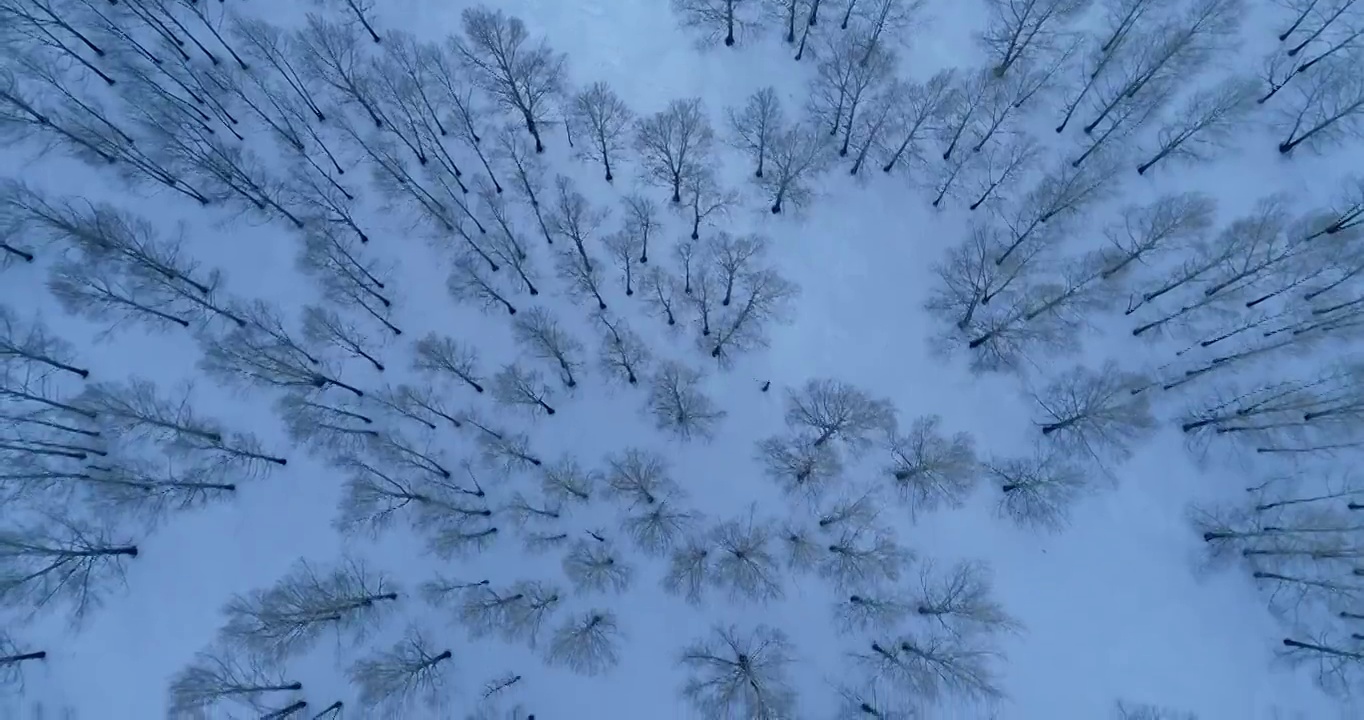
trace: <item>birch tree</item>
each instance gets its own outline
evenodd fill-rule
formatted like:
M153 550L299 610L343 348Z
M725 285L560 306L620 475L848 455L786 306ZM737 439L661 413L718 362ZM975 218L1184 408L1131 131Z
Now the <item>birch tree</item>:
M1002 495L998 508L999 513L1022 526L1055 531L1063 528L1068 521L1070 507L1084 490L1087 483L1085 471L1068 461L1064 454L1053 447L1038 448L1028 457L989 459L982 465L989 476L999 485Z
M23 522L12 518L0 532L0 597L7 606L31 614L59 609L72 625L80 625L89 613L99 608L112 586L121 583L128 560L138 557L138 547L108 529L91 525L77 519L48 514Z
M524 369L514 364L506 365L494 378L493 396L498 402L511 406L518 406L526 409L534 415L543 414L553 416L557 411L547 402L553 397L538 371Z
M603 165L606 182L613 182L613 159L619 160L626 148L626 135L634 120L634 114L625 103L609 86L602 82L596 82L573 96L570 113L578 135L587 140L578 146L577 152L580 157Z
M874 434L889 432L895 428L895 411L888 401L870 396L852 385L833 379L809 380L798 392L790 392L787 397L785 419L789 428L813 431L813 444L818 446L834 440L852 450L868 447Z
M634 148L639 153L648 181L671 190L672 203L681 203L683 181L709 165L714 134L700 97L671 101L666 109L636 120Z
M629 385L637 385L641 376L648 372L652 358L647 346L641 337L630 328L623 320L613 319L606 314L598 312L594 317L601 329L599 365L609 379L625 381Z
M478 363L478 355L476 347L452 338L430 333L415 343L415 356L412 363L413 369L433 375L452 377L479 393L484 392L477 369Z
M990 54L994 63L992 71L996 77L1001 77L1022 60L1051 49L1057 41L1057 36L1067 31L1069 24L1088 9L1090 0L991 0L991 18L986 30L979 35L980 40Z
M372 347L373 341L354 324L329 309L318 306L307 306L304 311L303 337L313 345L330 346L351 357L365 359L377 372L382 372L387 368L374 355L376 351Z
M709 635L690 644L681 652L679 662L689 675L682 688L682 695L698 713L706 717L741 718L771 718L788 716L796 706L796 694L788 676L788 667L793 661L793 650L787 636L780 630L759 623L747 632L735 627L716 626Z
M359 398L364 395L363 391L338 379L333 372L303 349L301 345L284 333L283 328L264 328L254 323L246 328L235 328L226 333L205 338L205 354L200 364L202 369L209 374L241 385L255 384L268 387L325 389L332 386L347 390Z
M833 154L829 136L820 129L809 123L802 123L788 128L775 136L768 160L768 170L757 184L772 197L771 213L780 214L784 208L791 206L799 207L809 203L814 194L812 186L821 174L829 167Z
M750 509L744 516L720 522L710 530L711 548L708 561L711 573L708 583L727 593L732 601L750 601L762 603L782 598L785 593L781 572L773 542L773 529L770 524L760 520L754 516L754 508Z
M372 571L356 561L347 560L331 568L317 567L303 560L297 563L271 587L233 596L224 607L225 623L221 630L221 638L227 643L263 657L280 660L308 650L330 629L349 636L352 641L360 640L372 625L390 610L399 597L387 576Z
M1218 151L1222 150L1249 118L1254 90L1251 80L1243 77L1232 77L1212 87L1199 91L1188 97L1175 113L1173 118L1157 130L1157 147L1137 168L1138 173L1143 175L1154 166L1164 161L1177 161L1185 163L1205 162L1213 159Z
M1364 82L1354 70L1354 63L1347 58L1326 63L1307 75L1304 81L1297 84L1293 106L1285 111L1282 125L1287 129L1285 139L1278 144L1280 154L1287 154L1304 143L1320 151L1358 134L1364 114Z
M728 142L733 147L745 153L755 164L754 178L763 178L765 163L775 139L786 124L785 115L775 89L770 85L751 94L742 108L729 108L726 115L729 134Z
M98 415L100 425L127 441L143 439L158 443L168 452L203 459L218 472L248 476L261 473L266 467L287 465L287 460L260 452L260 441L248 433L231 432L215 420L207 419L196 413L192 405L193 385L184 385L167 394L160 392L153 382L134 377L124 383L106 382L88 385L77 399L81 406Z
M270 712L270 707L278 705L281 697L289 699L304 688L300 682L288 680L283 673L250 654L239 654L218 645L196 653L192 661L172 677L169 690L171 718L189 718L226 707L235 707L258 714Z
M842 461L834 446L827 444L815 444L813 439L804 434L794 434L789 436L776 436L759 441L757 448L759 458L763 462L766 475L777 484L786 495L804 498L808 501L818 501L842 475Z
M1096 370L1077 366L1056 376L1034 399L1044 414L1045 421L1040 423L1042 433L1071 452L1087 454L1097 459L1121 460L1130 457L1133 445L1150 437L1155 432L1155 420L1150 409L1147 394L1133 394L1132 390L1139 387L1147 380L1139 374L1123 371L1115 361L1109 361Z
M945 567L927 563L921 569L918 589L914 596L914 612L922 618L927 619L958 636L985 635L1021 632L1023 625L1005 610L994 596L992 572L990 566L980 561L966 560Z
M54 334L39 317L21 318L8 306L0 306L0 367L6 366L29 365L77 376L83 379L88 378L89 370L75 366L74 350L70 344Z
M698 344L723 365L729 362L739 353L763 347L767 345L766 324L782 320L787 316L790 304L799 292L798 287L771 269L758 269L744 275L735 290L732 303L719 314L712 336L699 338Z
M677 362L668 361L658 365L650 382L648 406L659 429L669 431L685 441L696 438L707 439L713 437L714 427L726 414L701 389L702 373Z
M756 0L672 0L673 12L679 15L682 26L694 29L701 33L701 43L708 45L722 42L727 47L733 47L740 37L746 36L760 26Z
M391 646L368 655L352 664L348 672L351 682L359 688L358 704L378 718L405 718L416 712L441 712L448 704L446 698L451 680L452 652L448 649L439 649L418 627L409 627L401 640Z
M577 386L576 373L580 372L582 345L574 338L550 315L540 308L533 308L517 318L513 325L513 331L517 341L536 358L555 365L566 388L572 388Z
M554 51L542 40L533 42L522 20L498 10L476 7L464 9L461 16L464 39L452 41L452 46L483 88L504 111L517 116L534 139L537 154L544 150L540 129L545 122L551 105L563 91L565 56Z
M930 512L943 505L954 508L961 507L974 488L980 475L980 467L976 456L974 438L966 431L948 435L940 431L941 418L935 414L916 418L908 433L891 432L886 442L892 461L886 471L900 500L914 518L920 512Z
M603 609L593 609L567 618L555 631L544 658L552 665L561 665L576 673L589 676L599 675L613 668L619 661L619 646L625 637L613 612Z
M0 631L0 688L23 691L23 674L24 664L44 660L48 654L44 651L31 649L21 646L8 632Z
M487 274L476 258L469 255L463 255L456 260L447 282L447 289L455 299L477 304L484 310L503 309L510 315L517 315L517 309Z
M989 702L1002 697L996 677L997 673L995 666L1000 654L991 647L974 638L962 638L950 632L938 630L901 633L890 639L872 641L852 656L862 667L883 681L930 702L949 699L971 702Z

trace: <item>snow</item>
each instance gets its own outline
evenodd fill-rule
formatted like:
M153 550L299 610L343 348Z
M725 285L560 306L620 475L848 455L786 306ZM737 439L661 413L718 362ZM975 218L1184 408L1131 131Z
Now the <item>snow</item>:
M484 681L507 669L526 676L517 699L539 718L699 718L680 698L676 653L713 624L769 624L789 632L800 654L794 675L803 718L831 717L849 643L831 624L831 591L813 579L789 583L785 600L766 607L712 599L698 611L658 590L663 562L637 555L635 584L625 596L573 597L567 613L604 606L618 615L626 637L618 668L590 679L544 665L534 652L493 639L470 640L450 616L423 606L414 591L436 572L503 583L524 579L561 579L557 554L526 556L513 541L465 561L440 562L403 528L379 539L343 539L330 527L345 476L289 444L264 392L223 388L198 377L194 396L206 414L260 435L268 449L289 456L289 466L245 487L233 502L178 517L143 540L123 588L76 634L50 616L23 630L21 637L49 651L47 662L26 672L26 695L0 702L17 719L70 709L78 718L152 718L164 715L168 679L214 638L228 596L272 584L300 557L324 564L350 552L395 576L406 593L401 609L358 648L328 641L287 666L314 708L355 697L341 670L368 649L388 646L413 621L453 650L456 673L451 705L428 717L459 717ZM965 232L966 209L932 210L921 189L871 170L854 181L839 167L828 175L808 212L773 217L748 183L742 159L725 149L724 182L749 193L727 230L765 232L783 273L802 288L789 323L772 329L770 347L721 370L695 349L687 331L671 332L612 282L609 301L657 353L707 369L707 392L728 411L713 442L681 444L653 430L639 389L607 385L595 366L574 393L558 391L557 416L531 420L499 410L502 424L525 428L546 463L570 453L592 466L628 446L665 452L694 509L713 519L739 517L753 503L760 516L782 516L786 504L754 461L754 442L781 430L783 394L812 378L837 377L895 402L903 427L922 414L940 414L946 431L969 430L985 454L1024 453L1035 431L1023 381L1014 375L971 375L962 357L943 358L929 346L939 324L919 308L933 280L930 267ZM1027 626L1024 635L1004 641L1002 719L1102 718L1118 697L1184 708L1206 720L1349 717L1300 675L1274 667L1272 653L1282 631L1247 578L1226 574L1202 576L1194 569L1198 542L1182 514L1189 500L1239 493L1243 478L1197 467L1169 428L1118 470L1113 486L1078 503L1071 528L1055 535L1020 530L993 516L992 488L980 488L966 508L896 521L903 539L923 558L989 560L1003 605ZM813 63L794 63L785 45L767 38L700 52L661 1L578 2L508 0L497 4L567 54L574 84L605 80L642 116L679 97L702 96L718 130L722 110L769 82L778 88L789 111L799 106ZM319 292L294 266L299 241L279 227L192 207L178 197L130 195L113 176L52 155L31 166L10 153L6 171L46 190L112 202L155 218L164 230L186 222L187 250L207 267L222 268L229 295L273 300L295 317ZM395 318L405 334L385 340L383 377L356 361L345 364L344 381L365 388L410 381L411 343L432 330L477 343L486 374L519 357L506 316L454 303L444 289L451 253L412 228L415 221L371 203L362 216L372 228L368 252L396 265ZM197 378L198 345L185 333L152 335L130 326L100 340L101 327L63 314L45 293L44 260L0 271L0 303L41 315L77 346L93 380L139 376L166 387ZM1276 188L1322 199L1350 164L1337 155L1278 157L1271 133L1254 133L1217 164L1126 179L1120 201L1132 202L1171 188L1202 188L1217 194L1223 220ZM984 24L982 2L930 2L935 21L915 35L903 69L919 81L941 68L982 62L970 35ZM569 174L595 204L613 209L606 232L621 218L619 200L639 169L630 162L610 187L593 167L568 158L560 130L550 129L546 141L552 170ZM391 0L377 9L377 28L406 28L426 40L457 32L460 4ZM562 297L544 244L525 219L521 225L548 290L538 299L594 352L596 338L582 306ZM449 466L477 453L468 433L433 432ZM1085 348L1090 358L1141 352L1106 336ZM614 527L613 512L600 508L571 522L574 528ZM247 8L281 24L301 18L302 7ZM981 709L940 709L932 718L983 718ZM1258 41L1273 35L1254 17L1244 33ZM665 244L682 235L685 222L670 217ZM449 398L493 405L452 387ZM849 477L874 472L875 464L850 468ZM1113 202L1091 215L1096 229ZM1239 57L1260 57L1254 42Z

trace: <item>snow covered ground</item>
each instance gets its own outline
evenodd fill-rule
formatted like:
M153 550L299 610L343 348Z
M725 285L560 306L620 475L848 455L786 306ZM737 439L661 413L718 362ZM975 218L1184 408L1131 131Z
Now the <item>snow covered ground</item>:
M717 592L695 607L659 589L667 560L629 552L635 578L627 593L569 593L565 614L605 608L616 615L623 638L617 667L593 677L544 663L542 647L469 636L451 612L423 604L416 589L436 573L495 585L536 578L566 587L558 551L531 555L508 533L484 553L439 559L402 523L379 538L344 537L332 528L347 475L289 441L267 391L223 387L197 368L202 346L186 331L152 332L130 323L101 338L106 326L64 313L44 287L56 250L45 249L35 261L0 269L0 304L42 319L72 345L91 382L141 377L168 389L193 380L195 408L234 429L252 432L289 465L243 485L231 501L177 516L142 538L125 580L77 633L51 613L13 632L49 655L25 670L23 695L0 697L0 717L151 718L165 715L170 679L218 634L228 597L273 584L300 558L326 566L347 553L394 577L401 595L396 608L360 645L330 638L284 665L309 704L304 718L341 699L348 718L368 718L343 670L369 651L393 644L412 623L454 656L450 686L439 709L413 709L407 718L461 718L475 707L483 683L508 670L524 676L500 708L519 706L539 719L702 718L680 695L679 651L715 624L767 624L787 632L796 651L790 674L802 719L835 717L839 686L859 676L846 656L863 642L833 624L834 589L814 576L789 575L783 599L766 604L728 601ZM612 267L604 300L663 357L705 371L704 391L726 411L712 439L683 442L653 428L643 389L610 382L593 361L571 391L547 371L557 413L533 418L452 384L442 392L452 406L482 408L503 427L523 429L545 464L570 455L593 467L626 448L653 449L665 455L691 509L712 522L756 514L781 520L805 512L764 476L754 443L782 431L786 396L813 378L837 378L893 403L903 428L922 415L940 414L944 430L970 432L982 457L1024 454L1038 433L1028 393L1049 372L971 374L962 355L945 356L933 347L941 323L921 309L935 278L931 267L964 235L970 212L959 202L933 209L930 190L875 169L850 178L842 161L823 178L808 209L773 216L740 154L721 147L721 177L744 201L715 231L765 233L777 268L801 289L786 322L771 326L769 346L722 368L697 347L689 321L670 328L624 291ZM992 566L998 600L1026 629L999 640L1001 701L993 708L947 702L925 711L924 718L1107 718L1117 697L1185 709L1206 720L1354 717L1314 687L1310 677L1273 663L1282 628L1245 575L1198 573L1199 540L1184 516L1188 502L1235 496L1248 484L1242 468L1197 467L1176 429L1163 422L1162 431L1073 508L1070 527L1056 534L1020 529L995 515L998 488L982 482L965 507L911 517L889 500L881 512L921 563L979 559ZM573 86L604 80L641 116L663 109L671 99L699 96L719 131L724 111L770 83L794 114L804 101L815 63L794 61L774 25L730 48L699 49L663 0L510 0L496 4L566 55ZM316 283L297 269L300 236L286 227L162 193L130 193L114 174L52 153L36 162L25 145L3 155L6 173L45 191L107 202L154 219L164 233L183 223L185 251L205 267L222 269L225 296L270 301L296 324L304 306L321 299ZM388 265L396 338L373 326L384 374L353 358L342 363L344 382L366 390L421 379L410 367L415 342L432 331L476 344L487 379L506 362L533 364L512 338L510 316L455 301L445 289L457 241L421 226L411 210L388 210L358 169L347 182L362 188L368 255ZM1214 164L1125 178L1117 197L1090 210L1084 227L1096 230L1120 206L1169 190L1198 189L1216 194L1224 220L1276 188L1325 199L1361 153L1278 155L1273 131L1245 132ZM987 22L981 0L931 0L899 64L903 76L922 82L940 69L986 63L972 36ZM614 231L624 217L620 196L637 187L665 205L666 192L641 184L639 165L628 158L608 185L595 165L571 158L560 127L544 130L550 171L568 175L595 206L612 210L601 234ZM518 209L516 221L539 273L541 295L512 294L518 308L546 307L595 355L598 335L585 303L568 298L530 214ZM373 11L376 30L403 29L426 41L459 32L462 3L389 0ZM1283 10L1264 3L1245 24L1246 48L1215 61L1211 76L1261 55ZM1100 324L1082 353L1092 363L1115 356L1138 368L1153 351ZM400 424L412 438L428 438L448 468L479 458L471 429L425 431ZM599 503L565 520L566 532L619 534L616 507ZM294 27L311 5L228 2L226 8ZM502 480L479 468L489 494L503 500L539 485L527 471ZM653 262L666 264L689 224L667 212ZM869 482L886 462L879 455L847 459L847 482ZM1050 132L1050 108L1034 122L1047 146L1067 147ZM275 155L263 130L248 137L265 157ZM1163 419L1182 409L1179 400L1162 400L1156 412ZM461 148L458 155L470 176L478 162Z

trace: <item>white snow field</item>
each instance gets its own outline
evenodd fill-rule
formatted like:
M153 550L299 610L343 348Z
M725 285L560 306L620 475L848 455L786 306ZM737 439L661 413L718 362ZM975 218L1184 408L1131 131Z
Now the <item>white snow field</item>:
M1349 695L1364 675L1364 596L1355 505L1364 374L1357 336L1364 285L1364 142L1364 3L1351 0L515 0L502 1L0 0L0 667L0 718L377 718L514 720L1303 719L1364 717ZM579 94L600 81L643 121L693 97L715 138L681 164L683 205L648 170L629 117L608 145L613 182L605 181ZM784 111L759 183L728 119L769 85ZM469 20L529 33L510 69L533 79L562 53L562 82L499 87ZM1181 140L1179 118L1191 97L1223 102L1213 120ZM460 374L433 365L443 337L477 356ZM989 240L974 275L942 268L976 237ZM653 203L647 265L627 200ZM775 186L807 146L814 161L771 210ZM979 38L1003 17L1024 25L990 47ZM734 201L692 224L696 194ZM483 292L451 293L452 278L487 283ZM1066 131L1052 129L1092 79ZM1134 169L1173 143L1175 150L1141 175ZM735 44L723 44L728 11L735 13ZM327 341L328 322L356 345ZM516 159L539 195L529 203Z

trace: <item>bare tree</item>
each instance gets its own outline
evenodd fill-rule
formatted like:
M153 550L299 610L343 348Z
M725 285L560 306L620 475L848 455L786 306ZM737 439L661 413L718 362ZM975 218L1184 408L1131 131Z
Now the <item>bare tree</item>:
M650 198L638 193L632 193L625 196L624 201L626 212L623 230L635 236L640 246L639 262L642 266L648 264L648 252L650 236L657 229L659 225L657 204Z
M623 277L626 296L633 296L635 292L635 278L637 265L644 249L641 240L641 236L632 232L627 227L607 237L604 243L612 260Z
M280 91L296 95L311 116L321 122L327 118L314 98L309 76L294 65L296 60L302 57L299 46L300 38L267 22L234 14L230 18L229 34L236 40L243 53L258 70L267 70L285 86ZM262 87L273 85L268 79L261 83Z
M591 161L602 163L607 182L613 181L612 160L620 157L626 147L626 132L634 122L634 114L619 96L604 82L596 82L574 95L569 113L580 135L588 140L576 149L579 156Z
M660 430L668 430L685 441L695 438L708 439L714 435L714 427L726 414L701 389L702 373L677 362L667 361L658 366L650 382L649 397L649 407Z
M820 499L833 483L840 478L842 471L841 459L834 447L828 444L815 444L814 439L802 434L794 434L788 437L776 436L758 442L758 454L764 465L766 474L787 494L802 497L811 501Z
M781 572L772 546L772 527L755 518L752 507L746 516L721 522L710 531L710 542L713 549L709 558L711 573L709 582L717 588L726 591L732 601L748 600L762 603L781 598L784 594Z
M644 508L638 508L623 518L621 527L632 539L639 550L651 556L660 556L672 550L682 537L690 533L698 517L696 513L680 508L674 499L666 499L661 502Z
M604 280L600 265L593 262L588 255L565 251L557 253L555 260L557 275L567 284L569 295L580 301L591 301L598 312L606 310L608 306L602 294Z
M477 7L465 9L460 16L466 41L451 41L460 57L475 74L480 85L505 111L519 116L535 142L536 153L544 151L539 127L545 122L549 106L562 91L564 80L564 55L555 52L543 41L531 42L523 22L498 10Z
M170 716L177 718L195 717L229 703L257 713L268 712L280 694L290 697L302 690L302 683L288 681L283 673L257 658L248 654L240 657L229 649L215 646L197 653L191 663L173 676L170 686Z
M1176 112L1174 118L1159 128L1156 148L1149 158L1138 166L1138 174L1144 174L1152 167L1163 161L1197 162L1210 160L1215 153L1224 147L1249 118L1254 90L1253 81L1243 77L1232 77L1212 87L1199 91L1188 97Z
M89 466L77 479L94 506L108 512L112 516L140 520L148 530L158 525L173 513L186 511L229 500L235 495L237 484L224 481L223 473L213 466L199 465L179 470L172 461L160 464L150 461L124 458L113 465Z
M482 431L478 439L485 461L493 465L500 465L505 472L520 471L529 471L542 466L543 462L533 453L529 445L529 439L524 433L511 433L504 431L496 431L482 427L474 420L466 417L466 421Z
M1002 495L998 508L999 513L1024 526L1057 531L1067 523L1070 506L1084 490L1087 483L1084 470L1073 464L1054 446L1035 449L1032 455L1019 458L991 459L982 464L984 469L999 485Z
M234 382L286 388L312 388L320 390L333 386L348 390L358 397L363 396L362 391L341 381L278 328L273 332L254 323L247 328L236 328L224 334L205 338L205 354L200 366L209 374Z
M581 362L579 358L583 351L582 345L565 330L554 318L541 308L533 308L519 316L513 323L513 331L517 341L536 358L555 365L565 386L571 389L577 385L575 373L581 370Z
M964 638L948 631L935 631L903 634L893 639L868 643L867 650L855 653L854 658L878 678L928 701L951 698L967 701L987 702L1003 696L997 685L994 663L1000 654L976 638Z
M886 468L898 496L913 517L920 512L931 512L940 506L961 507L975 486L980 470L975 451L974 437L963 431L948 436L940 430L941 418L935 414L916 418L908 433L902 435L894 431L888 435L887 444L893 462Z
M505 309L509 315L517 315L517 309L485 273L475 257L468 255L463 255L457 259L447 283L447 287L451 295L457 299L475 303L487 310L499 307Z
M549 245L553 245L553 239L545 219L541 203L541 198L544 192L544 177L546 172L542 158L533 153L522 135L514 131L511 126L503 128L495 137L494 158L501 160L511 168L513 180L512 190L532 211L543 236Z
M688 537L670 552L668 566L668 571L661 583L662 588L669 594L682 596L686 601L694 605L699 604L711 571L711 552L709 542L700 536L693 535Z
M671 189L673 203L681 203L683 182L709 165L713 139L713 132L700 97L671 101L666 109L637 120L635 126L635 149L640 155L649 182Z
M811 90L810 110L816 125L828 128L829 138L836 138L842 131L845 137L839 153L845 156L851 130L863 100L872 89L889 79L894 59L892 55L882 51L868 53L865 49L865 39L858 33L844 33L832 37L820 63ZM863 63L859 60L868 57L872 62Z
M546 497L557 498L568 503L587 503L591 501L596 488L604 482L604 478L599 471L584 469L573 457L566 457L542 469L541 486Z
M585 196L576 190L571 179L562 174L555 177L556 203L549 220L549 227L556 234L571 241L584 268L590 268L592 264L586 250L586 246L607 218L607 212L592 206Z
M1364 654L1357 651L1354 637L1347 639L1328 632L1319 632L1303 636L1305 640L1290 637L1283 639L1282 658L1292 666L1311 665L1317 684L1327 691L1339 695L1347 694L1355 685L1360 667L1364 662Z
M1022 631L1022 624L1009 614L993 596L991 568L982 561L960 561L946 568L934 566L931 562L921 568L919 590L916 595L914 612L921 617L935 621L943 628L961 636L980 634L990 635L1002 632L1017 633Z
M1104 257L1102 275L1104 279L1129 276L1143 267L1155 265L1161 258L1187 250L1211 228L1216 205L1210 196L1199 193L1164 194L1149 204L1124 206L1120 211L1119 218L1104 228L1104 235L1108 245L1099 251Z
M304 252L300 257L300 266L306 271L318 277L327 293L333 299L351 306L364 301L367 307L375 307L375 303L386 309L393 305L387 294L388 283L385 279L388 268L365 259L349 236L336 233L334 228L329 227L307 232Z
M308 396L299 394L285 394L279 401L280 411L291 439L319 451L353 452L379 432L373 428L373 419L355 410L312 400Z
M357 640L365 635L369 626L385 614L398 598L389 579L355 561L347 560L332 568L318 568L305 561L300 561L271 587L233 596L223 609L227 619L221 630L222 639L249 652L278 660L305 651L331 629Z
M743 274L733 296L733 301L716 320L713 336L699 338L698 343L723 365L731 361L738 353L766 346L767 341L765 324L786 318L790 302L798 295L798 287L771 269L759 269Z
M848 149L841 148L841 155L851 154L854 158L849 171L849 175L857 175L874 150L880 155L887 156L891 153L892 136L898 133L906 114L913 87L908 82L895 78L877 90L868 100L866 110L855 118L848 126L846 141Z
M1011 67L1038 53L1045 53L1057 43L1057 36L1067 31L1067 26L1088 9L1090 0L991 0L991 18L989 26L979 37L994 60L993 73L1002 77Z
M671 476L669 466L665 458L655 452L630 448L607 457L608 471L603 478L606 486L606 494L627 507L652 506L665 499L679 495L682 491Z
M975 167L980 169L975 184L974 199L968 207L972 212L993 199L998 200L1020 176L1029 172L1036 166L1040 149L1034 138L1027 135L1018 135L1004 142L989 145Z
M836 439L852 449L865 448L871 444L873 434L891 432L895 426L895 412L888 400L874 398L846 383L831 379L809 380L800 391L788 393L785 423L792 428L806 428L814 431L813 445L819 446Z
M556 629L546 654L546 659L550 664L565 666L574 672L584 675L598 675L610 670L619 662L619 646L624 637L614 613L601 609L593 609L568 618Z
M478 355L476 348L452 338L431 333L416 341L413 368L431 374L451 376L480 393L484 392L477 369Z
M911 84L906 91L904 114L897 124L899 142L894 145L881 169L888 174L898 166L903 169L922 162L919 142L925 135L938 133L949 115L953 115L961 98L957 91L957 79L954 71L949 69L936 74L926 82Z
M43 651L29 650L21 647L7 632L0 630L0 688L23 691L23 673L24 663L46 659L47 652Z
M769 170L758 182L759 186L772 196L771 212L778 215L784 207L793 206L799 207L808 203L813 197L812 183L828 168L833 156L829 136L811 123L800 123L786 129L774 136L769 156Z
M381 38L374 30L370 21L365 14L373 11L373 0L313 0L317 4L334 7L339 10L347 10L354 15L353 21L359 24L376 44L381 43Z
M754 9L760 4L755 0L672 0L673 12L681 16L680 21L683 26L695 29L702 33L701 43L709 45L721 42L728 47L734 46L740 37L748 35L760 26L760 11Z
M525 407L533 414L555 415L556 410L546 402L551 398L550 390L538 371L524 369L513 363L504 367L494 378L493 398L502 404Z
M318 306L307 306L304 311L303 336L309 342L316 345L331 346L353 357L362 358L371 364L376 371L385 371L385 365L373 356L373 349L365 349L372 341L352 323L332 310Z
M727 108L727 125L730 137L728 141L731 146L747 154L755 164L754 178L763 178L765 163L775 139L786 124L783 110L775 90L772 86L767 86L750 95L742 109Z
M371 654L353 663L348 672L350 680L359 689L358 698L360 706L377 717L386 719L409 717L416 712L438 712L447 704L446 695L451 678L450 661L454 654L448 649L438 651L421 630L415 627L409 627L401 640L387 648Z
M1077 366L1056 376L1034 399L1045 414L1045 422L1040 423L1042 432L1070 452L1082 452L1098 459L1110 458L1118 461L1131 456L1131 445L1149 438L1155 431L1155 420L1150 410L1148 394L1131 392L1148 381L1140 374L1122 371L1116 362L1108 361L1099 369Z
M562 560L562 570L579 593L607 592L622 593L628 589L634 578L634 568L614 546L611 542L595 535L589 539L576 540Z
M875 526L868 521L858 521L851 524L835 515L825 515L821 528L835 533L818 557L818 573L840 590L873 587L881 583L898 581L904 568L909 564L912 554L898 544L892 531L886 528Z
M710 635L687 646L681 653L680 662L688 672L688 678L682 689L682 694L702 716L721 718L769 718L788 717L796 708L796 695L788 676L788 667L793 661L793 647L784 632L760 623L747 632L733 626L713 628Z
M1358 133L1361 121L1364 117L1364 81L1355 70L1355 63L1347 58L1327 62L1307 75L1306 79L1295 86L1297 96L1291 109L1286 110L1283 124L1287 129L1286 137L1278 146L1280 154L1286 154L1304 143L1315 149L1323 149Z
M101 425L126 440L147 439L159 443L167 452L205 458L220 471L248 474L270 465L287 465L286 459L261 454L259 440L250 434L229 432L219 422L201 417L192 406L193 385L183 385L168 396L159 392L154 383L140 378L133 378L124 383L105 382L88 385L77 400L81 406L98 415Z
M121 582L127 560L138 556L137 546L116 537L108 529L91 526L76 519L46 514L21 524L17 517L0 530L0 597L8 607L33 613L60 608L73 625L81 623L88 613L98 608L110 586Z
M684 180L683 189L683 209L690 217L691 231L690 236L692 240L699 240L702 223L714 224L727 216L730 209L737 206L739 202L738 192L722 187L711 168L704 168Z
M638 384L640 375L648 370L651 360L651 356L645 343L623 320L614 320L604 313L599 312L593 316L602 329L601 335L600 366L609 378L622 380L631 385Z
M69 343L52 333L39 317L20 319L8 306L0 306L0 366L29 364L75 375L83 379L89 377L89 371L74 365L74 350Z
M310 81L326 88L343 101L357 105L379 129L385 127L384 117L380 110L375 76L371 74L371 69L364 56L353 27L341 22L333 22L310 13L305 26L296 36L296 42L289 48L297 57L300 73Z
M641 283L641 290L647 302L656 315L662 315L670 327L676 325L675 309L680 302L677 297L681 292L680 283L676 277L661 267L654 267L645 273Z

